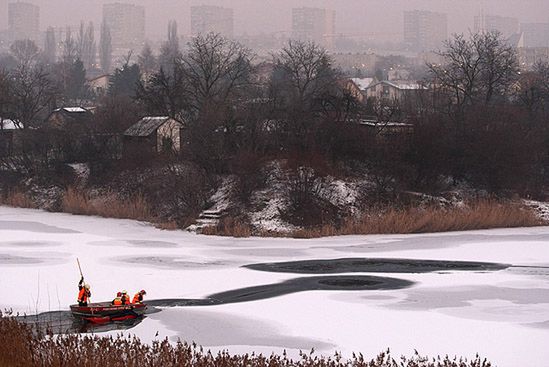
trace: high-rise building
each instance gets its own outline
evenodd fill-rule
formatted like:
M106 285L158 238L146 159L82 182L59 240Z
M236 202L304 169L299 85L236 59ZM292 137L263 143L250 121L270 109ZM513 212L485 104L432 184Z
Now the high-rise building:
M407 47L416 51L432 51L441 47L443 42L447 40L448 32L447 14L428 11L413 10L404 12L404 41Z
M209 33L218 33L227 38L233 38L234 34L234 18L233 9L216 6L204 5L199 6L191 6L191 32L193 36Z
M9 37L11 41L28 39L38 41L39 35L39 28L40 8L37 6L29 3L21 2L13 2L8 4L8 21Z
M474 29L475 33L490 32L497 31L501 33L503 37L507 38L518 32L519 28L519 23L517 18L491 15L486 15L482 14L474 17Z
M112 3L103 5L103 23L109 28L113 50L130 49L137 50L144 46L145 39L145 10L143 6L137 6L133 4L121 3Z
M297 40L310 41L317 43L328 49L332 49L335 36L335 24L336 14L334 10L324 9L320 8L302 7L292 9L292 38Z
M524 39L524 47L538 48L545 47L549 47L549 23L522 23L520 26Z

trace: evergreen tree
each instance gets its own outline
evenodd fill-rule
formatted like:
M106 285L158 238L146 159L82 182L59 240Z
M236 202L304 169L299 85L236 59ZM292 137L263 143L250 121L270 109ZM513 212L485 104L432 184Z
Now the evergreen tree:
M66 99L70 101L74 104L78 104L80 100L84 99L87 95L86 80L86 73L83 62L78 59L68 67L66 83L64 92Z
M127 61L121 68L117 68L112 76L110 81L108 93L112 96L116 96L135 97L136 93L136 90L141 79L141 75L139 67L136 63L131 65Z
M138 57L138 64L141 71L145 74L149 74L153 73L156 69L157 63L156 57L155 57L149 44L146 44Z

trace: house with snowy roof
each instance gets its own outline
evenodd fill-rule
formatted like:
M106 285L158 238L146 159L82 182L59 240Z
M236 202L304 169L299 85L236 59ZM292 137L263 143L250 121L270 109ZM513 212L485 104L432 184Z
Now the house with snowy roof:
M379 100L403 102L407 98L416 96L420 93L425 92L428 88L424 85L416 82L391 80L393 81L384 80L370 84L366 90L367 98L375 98Z
M14 154L15 148L17 144L18 136L21 130L20 126L10 119L4 119L0 116L0 156L9 156Z
M93 121L93 114L90 109L78 106L79 107L64 107L53 110L46 120L46 127L51 129L78 131L85 131L89 129Z
M148 116L143 118L126 130L123 135L124 151L125 155L140 154L146 153L150 154L166 152L180 152L182 145L182 132L184 125L180 122L168 116Z

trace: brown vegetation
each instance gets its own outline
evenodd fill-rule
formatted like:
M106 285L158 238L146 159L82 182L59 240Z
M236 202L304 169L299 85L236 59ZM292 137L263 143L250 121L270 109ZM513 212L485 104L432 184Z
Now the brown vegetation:
M339 353L332 357L315 356L313 352L301 354L298 360L289 359L286 355L271 354L268 358L260 354L231 355L225 351L214 354L196 345L180 342L173 344L166 339L152 342L150 345L142 343L139 339L121 336L109 337L74 335L62 335L52 338L39 332L33 332L29 326L20 323L10 317L3 317L0 312L0 366L19 367L51 367L72 366L91 367L98 366L121 367L137 367L146 366L153 367L186 366L209 367L219 366L230 367L235 366L308 367L321 366L344 367L348 366L361 367L490 367L491 363L477 356L469 361L463 358L449 357L430 359L417 354L409 358L402 357L395 360L388 351L369 361L361 354L353 355L353 359L344 359Z
M4 196L0 195L0 204L9 206L13 207L26 208L36 208L36 204L28 196L28 195L18 190L10 191Z
M109 194L100 199L92 199L88 193L79 191L70 186L65 193L62 202L62 209L64 212L83 215L96 215L110 218L127 219L144 220L153 222L154 219L151 213L148 205L143 195L139 194L127 199L120 199L114 194Z
M379 213L369 213L357 220L349 220L339 227L330 225L309 229L304 229L294 232L293 236L299 238L310 238L326 236L362 234L397 234L422 233L473 230L495 228L526 227L536 226L544 224L532 209L512 202L502 202L494 200L480 200L458 208L446 208L436 207L397 209L391 208Z
M250 237L252 234L252 229L250 225L236 218L230 217L222 218L216 226L209 226L202 229L201 233L207 235L213 235L233 237Z

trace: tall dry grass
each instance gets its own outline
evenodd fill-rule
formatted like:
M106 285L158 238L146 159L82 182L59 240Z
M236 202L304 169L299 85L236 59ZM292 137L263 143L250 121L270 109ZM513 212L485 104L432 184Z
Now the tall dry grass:
M214 226L208 226L202 229L201 233L205 235L211 235L233 237L241 238L244 237L250 237L252 234L252 229L249 224L235 218L231 217L225 217L220 220L218 224Z
M146 344L135 338L116 336L103 337L86 335L59 335L54 338L32 330L29 326L21 323L10 317L3 317L0 312L0 367L65 367L69 366L88 367L104 366L109 367L169 367L184 366L207 367L238 367L242 366L253 367L328 367L485 367L491 367L490 362L477 356L472 359L441 357L430 359L417 354L409 358L393 358L388 350L371 360L365 359L362 354L355 355L349 360L338 354L332 357L317 356L313 353L301 353L299 359L293 360L284 355L273 354L267 357L260 354L231 355L225 351L214 354L196 345L182 342L170 343L167 339Z
M62 211L64 212L82 215L94 215L111 218L143 220L148 221L153 221L154 219L149 206L146 201L143 195L139 194L127 199L121 199L115 194L108 194L101 198L91 198L87 192L82 191L69 187L65 193L62 202Z
M28 196L28 195L18 190L10 191L4 196L0 195L0 205L4 205L13 207L26 208L36 208L36 204Z
M293 233L294 238L313 238L327 236L363 234L401 234L458 231L497 228L526 227L536 226L545 224L532 209L516 203L493 200L479 200L460 208L443 208L437 207L396 209L392 208L367 214L358 219L347 220L340 226L327 225L317 228L299 230Z

